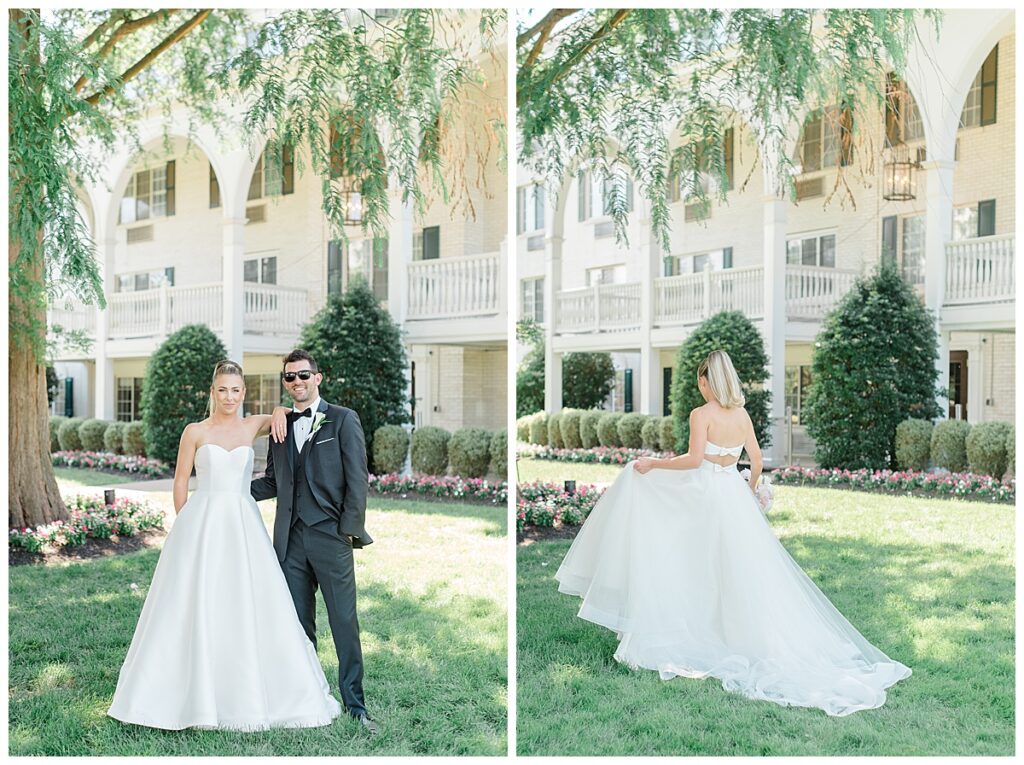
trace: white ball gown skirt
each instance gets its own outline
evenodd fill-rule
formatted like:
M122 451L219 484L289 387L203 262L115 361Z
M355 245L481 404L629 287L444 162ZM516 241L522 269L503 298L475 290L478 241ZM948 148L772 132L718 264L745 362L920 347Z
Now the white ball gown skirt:
M328 725L341 711L340 703L332 697L315 649L302 629L273 547L249 488L254 453L249 446L229 451L207 443L196 454L198 487L180 512L164 544L108 714L120 721L162 729L209 728L247 731Z
M720 678L725 689L779 704L820 708L835 717L881 706L886 700L885 689L910 675L912 670L876 649L841 615L779 543L746 483L735 470L706 461L693 470L653 470L641 476L630 462L596 504L555 575L561 592L583 597L579 616L617 632L620 642L613 657L631 667L657 670L665 680L678 676Z

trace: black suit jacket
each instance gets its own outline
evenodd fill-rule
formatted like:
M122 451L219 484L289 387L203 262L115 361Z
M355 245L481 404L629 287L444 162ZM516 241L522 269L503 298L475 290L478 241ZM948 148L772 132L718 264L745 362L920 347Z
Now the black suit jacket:
M339 533L351 535L354 548L364 547L373 541L364 527L368 483L368 473L364 436L359 417L353 410L327 403L322 398L318 410L326 415L321 426L304 444L301 459L297 455L294 461L304 472L315 501L327 515L336 520ZM285 443L276 443L270 436L265 476L251 481L251 494L257 501L273 497L278 499L273 538L279 560L284 560L293 511L294 478L287 450L296 448L290 427Z

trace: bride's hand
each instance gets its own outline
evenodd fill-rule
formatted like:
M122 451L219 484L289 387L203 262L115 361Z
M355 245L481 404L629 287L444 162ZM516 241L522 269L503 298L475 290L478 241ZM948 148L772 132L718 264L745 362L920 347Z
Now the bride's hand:
M282 443L286 440L287 432L287 416L288 408L281 406L277 406L272 413L271 426L271 435L276 443Z
M640 474L644 474L650 471L653 467L653 459L648 457L640 457L634 464L634 470Z

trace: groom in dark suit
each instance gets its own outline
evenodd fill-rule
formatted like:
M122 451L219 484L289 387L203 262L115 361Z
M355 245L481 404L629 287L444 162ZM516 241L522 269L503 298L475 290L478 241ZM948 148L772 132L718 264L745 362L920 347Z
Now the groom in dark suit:
M286 440L279 444L270 438L265 476L251 482L251 494L257 501L277 496L273 542L302 626L310 640L316 645L315 594L318 585L323 593L339 663L339 686L346 710L374 735L378 725L367 715L362 688L363 667L357 615L353 551L373 542L364 527L368 477L364 437L359 417L353 410L322 401L318 387L323 378L314 359L304 350L294 350L284 360L283 383L294 401Z

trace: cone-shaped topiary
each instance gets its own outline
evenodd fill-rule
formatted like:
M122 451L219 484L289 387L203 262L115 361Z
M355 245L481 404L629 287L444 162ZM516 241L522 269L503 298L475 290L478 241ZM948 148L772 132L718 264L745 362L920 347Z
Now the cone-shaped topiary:
M803 411L809 433L816 441L815 458L821 468L880 469L896 467L896 425L909 418L929 420L939 417L936 359L939 355L934 320L891 262L884 262L870 278L859 279L835 309L829 313L816 340L812 368L812 385Z
M689 418L691 411L705 403L697 385L697 371L701 362L714 350L724 350L729 354L743 388L746 401L745 408L753 423L756 436L762 449L770 444L769 415L770 392L763 387L768 375L768 360L761 335L748 318L738 311L719 313L705 320L684 342L677 353L675 368L671 386L671 408L676 436L670 450L680 453L685 452L689 441Z
M353 409L359 417L366 441L367 456L373 455L373 436L380 427L387 424L400 425L409 421L409 386L406 376L407 362L398 327L388 312L382 308L362 277L353 278L343 295L330 297L327 303L301 331L299 346L311 354L324 376L319 392L326 401Z
M404 428L397 425L384 425L375 432L373 441L374 445L373 462L376 470L382 474L400 472L404 466L409 447L409 437Z
M150 358L144 376L141 404L147 456L175 464L181 435L186 425L207 418L213 372L218 361L226 357L224 345L206 325L194 324L185 326L168 337Z
M563 405L570 408L587 409L601 406L614 388L615 378L615 370L610 353L600 352L579 352L565 354L562 359L562 375Z

